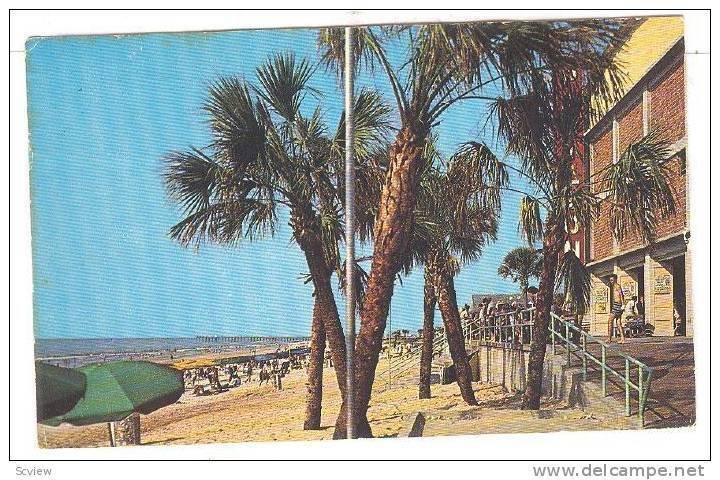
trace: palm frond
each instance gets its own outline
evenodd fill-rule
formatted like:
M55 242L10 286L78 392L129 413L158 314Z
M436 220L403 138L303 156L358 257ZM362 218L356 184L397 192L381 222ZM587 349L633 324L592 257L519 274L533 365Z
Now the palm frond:
M577 312L581 314L587 310L590 300L590 288L591 282L589 273L582 261L578 258L574 251L570 249L563 254L558 270L557 287L564 286L566 294L568 294L575 307Z
M451 158L447 166L447 174L451 188L463 193L459 194L457 198L482 206L490 211L499 211L501 207L501 190L509 184L509 175L505 164L499 160L489 147L483 143L473 142L468 142L461 145L459 149ZM465 199L465 195L470 197ZM462 208L457 210L462 212Z
M543 224L540 209L540 201L536 198L526 195L521 198L520 207L520 215L519 228L524 238L530 246L534 244L542 238L543 230Z
M388 141L387 137L391 126L389 119L390 108L383 100L378 92L364 88L356 95L353 108L354 132L354 148L357 162L361 163L366 161L377 151L378 147L387 148ZM337 159L344 160L345 132L345 113L343 110L333 141L334 154Z
M604 172L601 183L607 190L609 195L606 200L611 201L611 225L615 239L622 240L630 230L637 232L647 241L652 241L658 221L675 213L675 200L671 180L671 174L667 161L671 152L669 142L661 138L657 132L652 132L639 140L629 145L621 155L618 161Z
M188 215L170 229L170 237L185 246L195 243L197 245L206 241L224 244L233 244L245 236L251 237L273 232L276 219L273 204L250 199L242 199L231 201L220 201L212 203L197 209Z
M178 151L167 154L164 159L164 168L163 175L169 197L180 204L187 214L207 207L221 180L222 166L199 150L194 148L187 152Z
M365 291L369 277L369 273L364 269L360 263L361 259L356 259L354 263L354 296L356 303L356 311L359 313L362 309L365 293ZM346 262L343 261L339 266L337 273L340 291L347 296L346 268L347 270Z
M455 224L448 238L448 250L457 253L462 263L467 263L478 260L482 254L484 247L491 241L495 241L497 236L498 222L497 213L485 208L474 206L469 208L466 218L466 223L462 225Z
M330 27L328 28L321 28L318 33L318 46L321 52L321 61L327 68L336 72L339 76L343 75L345 52L345 31L344 27ZM368 68L372 70L375 65L375 57L373 53L373 48L370 43L369 38L366 34L367 27L356 27L355 30L353 50L353 58L356 69Z
M306 92L317 94L317 90L307 86L315 68L305 59L297 61L293 53L277 54L257 69L257 76L262 88L256 89L259 95L283 118L289 122L293 122L298 114Z
M231 163L240 177L248 165L256 161L263 151L265 140L265 133L259 119L258 114L246 83L237 77L221 78L209 88L209 96L203 108L210 114L210 120L213 136L213 145L217 151L219 157Z

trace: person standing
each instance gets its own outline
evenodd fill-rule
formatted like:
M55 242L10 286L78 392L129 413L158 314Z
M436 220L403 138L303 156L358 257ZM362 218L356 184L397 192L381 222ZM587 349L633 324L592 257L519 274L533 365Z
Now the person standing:
M538 288L534 286L529 286L526 291L527 293L527 303L526 307L530 308L535 306L537 302L537 300Z
M624 298L624 294L617 280L617 275L613 274L610 277L610 301L611 309L608 327L608 343L612 342L616 325L618 327L620 339L618 343L624 343L625 337L621 318L624 310L625 299Z
M639 295L636 305L637 314L638 316L643 318L644 319L645 314L645 310L644 297Z

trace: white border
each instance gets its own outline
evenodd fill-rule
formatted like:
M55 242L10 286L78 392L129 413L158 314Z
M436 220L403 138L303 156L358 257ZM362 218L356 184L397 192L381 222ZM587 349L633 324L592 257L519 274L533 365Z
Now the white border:
M702 299L710 299L709 224L709 113L709 17L703 12L685 12L688 91L688 116L692 242L694 250L693 266L697 379L697 425L692 428L657 431L591 432L398 439L343 442L290 442L106 449L41 450L36 447L32 371L32 293L26 112L25 95L24 46L26 38L36 35L202 30L323 25L507 18L541 18L643 15L655 13L634 11L466 12L317 12L270 13L266 12L24 12L12 13L10 36L12 145L10 162L11 224L11 248L10 265L12 288L10 308L13 336L9 344L13 361L10 394L12 403L11 440L12 457L26 459L172 459L387 458L444 458L511 459L527 457L542 458L617 458L692 459L708 456L709 416L709 303ZM100 472L107 478L127 478L132 468L138 474L146 467L127 463L112 467L92 463L83 465L83 477ZM209 473L205 464L182 464L184 474L195 472L205 478ZM79 472L69 464L56 464L58 471ZM221 469L242 474L246 470L229 465ZM3 432L2 447L6 452L7 432ZM499 466L497 471L508 473L508 464ZM8 343L3 341L2 355L7 356ZM2 395L2 408L6 409L7 396ZM423 468L424 473L434 475L433 468ZM603 2L608 6L624 2ZM478 464L477 473L486 468ZM446 469L436 474L449 474ZM270 473L261 469L258 474ZM8 298L4 287L3 298Z

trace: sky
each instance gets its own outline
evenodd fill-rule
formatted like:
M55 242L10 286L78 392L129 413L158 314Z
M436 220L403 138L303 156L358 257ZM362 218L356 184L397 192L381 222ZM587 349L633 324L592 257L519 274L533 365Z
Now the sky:
M162 159L168 152L209 145L211 133L202 107L209 85L222 76L239 76L255 82L255 69L273 54L289 51L318 64L317 30L300 29L252 31L34 38L27 42L28 101L34 288L34 331L37 338L185 337L199 335L309 335L313 289L301 277L308 271L303 255L292 240L286 212L282 212L276 237L242 243L232 247L204 244L197 248L184 248L168 236L169 229L182 218L180 209L168 199L162 177ZM459 305L470 302L471 293L516 293L517 286L497 276L497 268L506 252L522 243L517 227L519 194L505 193L497 241L487 246L481 259L465 266L455 281ZM467 100L448 109L436 131L441 152L448 157L465 141L484 141L503 159L503 145L497 141L485 103ZM422 327L422 271L417 270L395 287L388 328L414 331ZM342 84L336 75L319 66L310 83L321 95L309 101L321 105L327 125L334 132L343 106ZM375 87L392 107L394 100L382 70L361 72L355 88ZM401 42L388 45L391 61L399 66L405 53ZM336 299L342 316L344 299L338 294ZM522 180L511 175L513 184L522 186Z

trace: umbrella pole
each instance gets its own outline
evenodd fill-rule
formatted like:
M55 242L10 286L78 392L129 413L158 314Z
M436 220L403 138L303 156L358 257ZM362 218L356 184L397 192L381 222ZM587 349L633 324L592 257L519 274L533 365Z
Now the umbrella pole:
M110 446L112 447L116 447L115 438L114 426L113 422L109 422L107 423L109 436L110 442Z
M132 442L133 440L133 445L141 445L140 419L140 415L137 411L130 415L130 420L132 428L133 437Z

